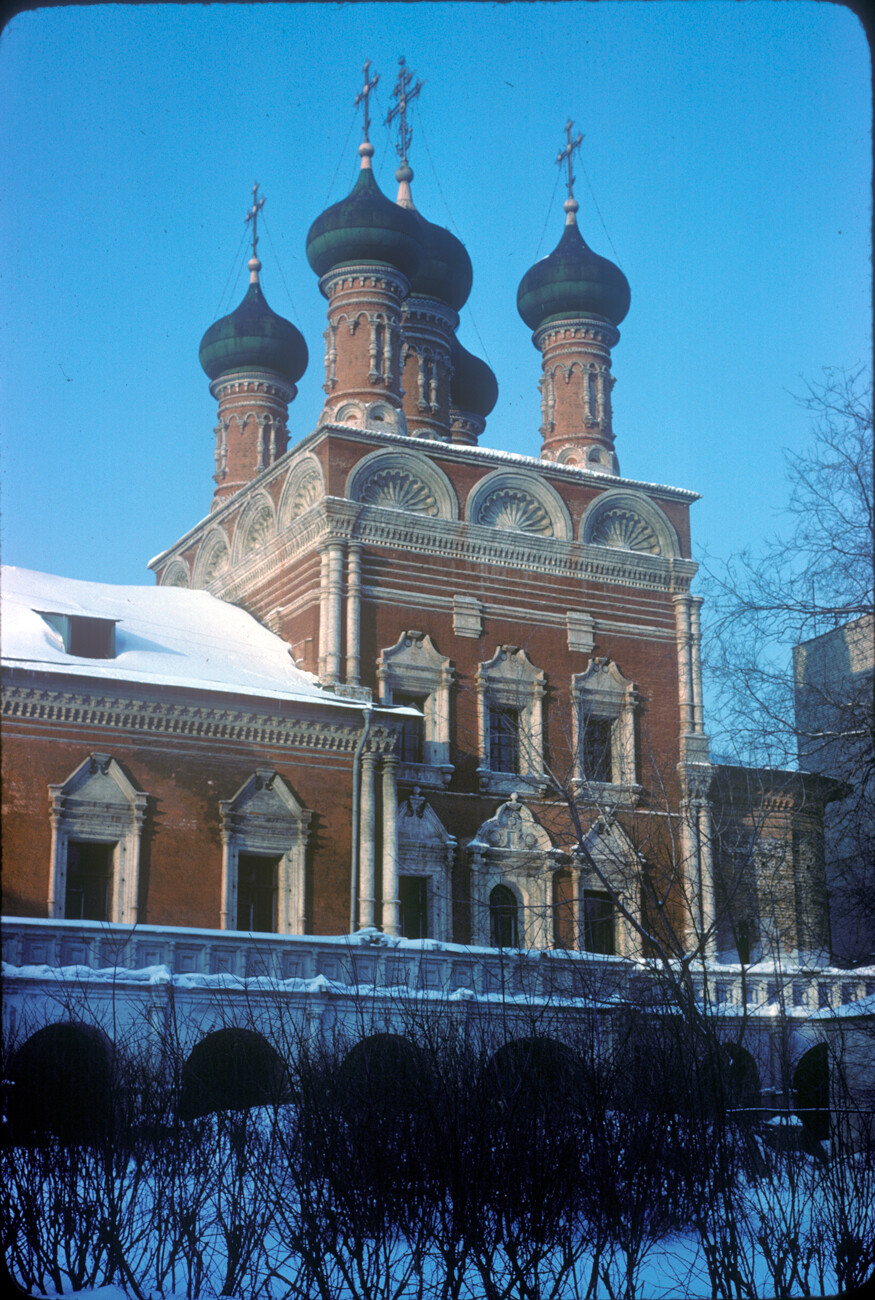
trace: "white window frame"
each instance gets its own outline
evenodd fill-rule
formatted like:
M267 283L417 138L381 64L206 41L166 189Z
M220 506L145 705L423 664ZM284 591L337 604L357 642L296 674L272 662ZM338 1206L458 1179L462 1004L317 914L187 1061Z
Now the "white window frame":
M481 792L503 795L541 795L548 789L549 779L543 768L543 699L546 689L546 674L532 664L524 649L510 645L498 646L492 659L479 665L476 673L480 759L477 771ZM519 774L494 771L491 764L489 710L491 704L518 709L519 715Z
M237 930L238 864L241 853L277 859L275 924L277 934L304 934L306 927L305 904L306 856L311 813L303 808L277 772L272 769L257 769L230 800L219 801L223 855L220 926L224 930Z
M452 661L439 653L428 634L413 629L402 633L395 645L381 651L377 666L377 678L380 703L391 707L399 693L425 697L423 716L424 722L423 763L399 763L397 780L425 787L442 788L449 783L453 770L450 760L450 693L455 674Z
M457 842L446 830L437 815L416 787L409 798L399 803L397 818L398 875L426 878L426 900L428 937L447 943L452 940L451 882Z
M63 783L48 785L52 831L51 867L47 908L49 917L63 919L65 910L68 847L69 841L114 844L107 922L134 925L138 919L140 876L141 840L148 807L148 795L135 788L114 758L104 753L92 753Z
M492 818L483 823L468 846L471 886L472 914L471 932L473 945L491 947L491 920L490 897L495 885L503 885L509 888L518 901L518 935L520 948L552 948L554 940L553 911L553 875L568 857L555 849L549 834L536 820L530 810L514 796L500 806Z
M585 673L573 675L571 681L573 764L573 787L576 795L598 802L635 804L640 796L641 788L636 779L636 713L639 706L639 695L634 683L624 677L616 663L608 658L591 658ZM582 723L586 717L611 720L611 782L593 781L583 772L581 759Z

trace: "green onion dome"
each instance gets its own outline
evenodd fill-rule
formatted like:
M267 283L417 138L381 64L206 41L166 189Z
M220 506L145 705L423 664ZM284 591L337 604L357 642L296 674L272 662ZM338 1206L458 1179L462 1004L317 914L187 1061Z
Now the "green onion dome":
M535 264L523 277L518 289L517 305L520 316L533 331L554 319L578 316L600 316L616 326L626 317L630 304L630 288L625 275L615 264L592 251L583 239L576 222L577 202L572 198L565 202L566 224L562 237L553 252Z
M451 354L453 370L450 389L450 406L455 409L472 413L486 418L494 408L498 398L498 385L494 373L486 363L466 350L454 336Z
M321 277L335 268L353 263L385 263L400 271L409 281L422 261L423 245L421 231L414 215L386 198L377 185L370 163L374 147L366 140L359 148L363 163L357 182L347 198L331 206L314 221L307 236L306 249L307 258L314 272Z
M249 261L251 280L247 293L236 310L215 322L205 333L200 345L199 356L202 367L212 381L225 374L242 369L262 369L272 371L294 384L302 377L308 364L308 349L302 334L293 324L273 311L267 304L258 279L261 263L255 257Z
M414 173L405 160L395 174L399 184L398 205L412 212L418 223L424 246L424 254L421 264L411 280L411 294L445 303L458 313L467 300L472 287L473 271L470 258L462 242L448 230L426 220L413 205L409 185Z

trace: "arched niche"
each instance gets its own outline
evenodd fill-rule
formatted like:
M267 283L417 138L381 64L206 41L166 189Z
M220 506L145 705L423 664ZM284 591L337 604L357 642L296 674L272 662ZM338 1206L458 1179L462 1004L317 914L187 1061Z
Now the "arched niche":
M107 1036L98 1028L70 1021L47 1025L29 1037L14 1054L7 1067L10 1082L7 1121L13 1141L58 1140L70 1143L86 1143L98 1140L109 1132L112 1119L114 1074L114 1048Z
M512 795L510 800L499 807L494 816L483 823L468 846L472 904L472 939L475 945L492 946L493 891L498 887L509 890L519 901L518 926L518 945L523 948L544 948L552 946L552 874L557 869L561 855L557 855L548 832L537 822L529 808Z
M282 491L277 516L277 528L279 532L283 531L325 496L324 473L320 462L314 455L307 453L299 459L291 466Z
M546 481L534 473L506 470L498 470L481 479L470 492L466 505L465 516L468 523L514 532L524 533L570 541L574 535L569 512L558 492Z
M410 450L374 451L357 464L347 479L346 494L349 499L369 505L451 520L458 518L458 502L452 486L446 475L424 455Z
M239 517L234 531L232 551L232 562L237 563L250 552L266 545L275 535L277 530L275 509L272 500L266 492L260 491L248 502Z
M174 558L163 571L160 585L167 587L188 588L190 584L190 576L188 565L180 558Z
M225 572L229 568L231 552L227 535L222 527L214 526L207 534L200 546L195 560L191 586L198 589L206 588L215 579Z
M286 1066L274 1047L260 1034L252 1030L232 1027L226 1027L210 1033L194 1047L182 1069L180 1097L178 1111L181 1120L190 1120L212 1112L278 1104L290 1099L290 1086Z
M680 546L676 530L662 510L643 494L625 489L609 489L590 503L581 520L580 539L586 543L616 549L669 557L680 556Z

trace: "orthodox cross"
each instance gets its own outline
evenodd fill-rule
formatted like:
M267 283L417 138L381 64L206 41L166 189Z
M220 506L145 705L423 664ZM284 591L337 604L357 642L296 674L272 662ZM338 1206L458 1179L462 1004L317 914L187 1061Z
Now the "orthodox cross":
M369 95L375 88L379 80L379 74L375 74L372 80L369 79L370 60L366 60L364 67L364 87L355 98L355 107L358 108L360 104L364 104L364 123L363 140L369 142L370 117L369 112Z
M409 101L417 97L424 83L419 79L411 89L414 74L408 71L405 59L402 55L399 59L399 73L392 95L397 101L386 116L385 125L389 126L395 118L399 118L397 151L403 163L407 163L407 154L413 130L407 123L407 112Z
M567 186L569 199L573 199L573 186L575 178L572 171L572 155L581 145L584 138L583 134L578 132L576 139L572 140L573 121L569 119L566 124L565 129L567 140L565 148L559 151L556 160L557 165L561 167L563 163L567 163Z
M253 186L253 203L251 208L247 212L244 220L247 225L252 221L252 257L257 260L257 244L258 240L257 231L257 219L259 211L263 208L265 201L264 195L259 201L257 193L259 187L257 181Z

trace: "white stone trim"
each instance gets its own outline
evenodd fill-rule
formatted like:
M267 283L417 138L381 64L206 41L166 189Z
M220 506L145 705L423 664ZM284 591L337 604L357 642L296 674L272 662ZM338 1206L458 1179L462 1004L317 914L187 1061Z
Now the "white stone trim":
M192 586L197 589L205 588L225 575L231 563L231 549L226 531L218 526L212 526L206 533L198 550L193 569Z
M571 850L572 859L580 871L578 898L582 902L586 890L614 892L633 921L628 920L615 906L615 949L618 956L629 958L639 957L643 950L641 935L633 922L641 923L641 877L642 861L628 837L618 823L608 818L599 818L583 838L584 849L599 869L595 872L589 865L584 855ZM580 913L578 923L582 934L583 917Z
M458 502L452 485L443 471L421 452L386 450L380 450L371 453L358 462L349 475L346 487L346 498L383 509L409 510L416 513L448 520L458 520ZM367 493L380 479L385 479L387 485L397 485L391 497L367 502Z
M116 923L134 925L138 918L141 838L149 797L134 787L115 759L106 754L93 753L62 783L48 785L52 831L51 869L47 905L49 917L63 918L67 876L67 851L70 840L114 845L111 890L107 920Z
M288 528L298 517L304 514L325 496L324 474L320 461L311 453L305 453L295 459L290 467L281 493L277 515L277 531L281 532Z
M280 776L273 769L257 769L230 800L219 802L223 851L222 890L220 929L236 930L237 908L237 869L240 853L252 853L278 859L276 894L276 934L303 934L306 927L305 904L306 851L311 813L304 810Z
M538 823L527 806L519 801L514 793L509 801L500 806L492 818L483 823L467 847L471 878L472 918L472 942L478 946L490 946L490 895L496 885L504 885L518 898L519 906L519 947L548 948L553 945L553 872L561 866L564 856L555 850L548 832Z
M277 531L276 514L272 499L266 491L261 490L250 496L245 507L239 516L233 533L231 555L231 564L237 564L248 552L261 548L271 540Z
M572 540L573 530L568 510L556 489L541 476L510 470L497 470L477 482L469 494L465 510L465 518L469 523L508 531L535 534L560 540ZM492 508L503 496L507 496L508 508L503 512ZM506 518L507 523L492 523L492 518ZM518 510L509 509L514 499L518 502Z
M598 544L595 539L605 519L615 513L620 518L625 517L629 545L616 545L616 549L675 558L681 554L677 532L667 516L652 500L641 493L623 488L605 490L589 504L582 517L579 536L583 543ZM615 544L606 543L610 549L615 549Z
M424 762L420 764L402 764L399 775L402 779L412 780L421 785L446 785L452 772L450 761L450 691L455 675L452 661L439 653L429 636L419 631L409 630L401 634L395 646L381 651L377 666L377 678L380 703L391 706L397 693L419 694L427 697L423 708L424 724Z
M625 678L616 664L608 658L593 658L583 673L573 675L571 681L572 715L573 781L576 792L589 802L610 804L635 802L640 792L636 779L636 739L635 716L640 701L635 683ZM611 753L613 781L609 784L593 781L583 772L581 764L581 723L584 716L612 720Z
M437 815L417 788L397 807L398 875L425 877L427 881L426 901L429 937L444 942L452 941L452 873L457 843L456 839L448 833Z
M478 639L482 635L483 627L483 605L477 598L456 593L452 596L453 629L456 636Z
M568 610L566 614L567 638L568 649L576 652L590 653L594 647L595 622L592 615L580 611Z
M532 664L525 650L512 645L498 646L492 659L478 666L476 675L480 760L477 770L481 791L505 795L519 792L524 795L543 794L550 782L543 770L543 699L546 688L546 674ZM512 707L519 710L519 774L492 771L490 751L489 703Z
M187 588L191 585L189 568L186 562L182 559L177 557L168 564L161 576L160 586Z

